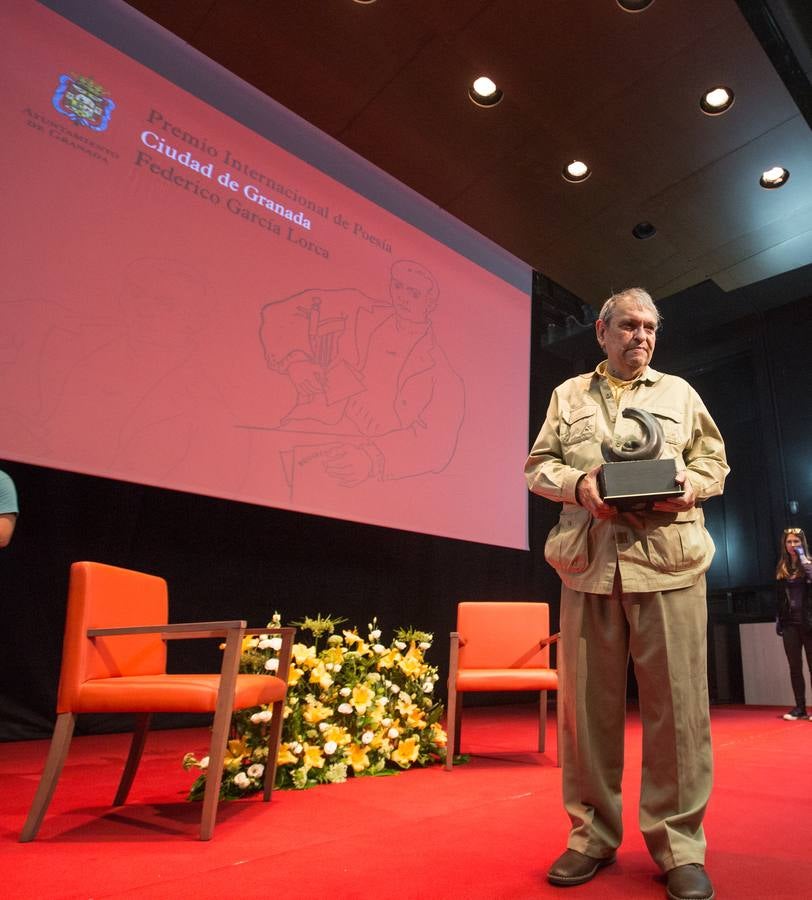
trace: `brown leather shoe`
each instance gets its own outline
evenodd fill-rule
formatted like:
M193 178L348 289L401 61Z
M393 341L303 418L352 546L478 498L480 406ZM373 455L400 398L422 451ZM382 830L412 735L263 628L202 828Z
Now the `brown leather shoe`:
M711 882L702 865L698 864L688 864L673 868L666 873L667 885L667 895L670 900L713 900L715 893Z
M553 864L547 874L547 878L550 883L559 886L574 886L588 882L596 875L599 869L614 863L616 858L614 855L604 858L594 858L568 848Z

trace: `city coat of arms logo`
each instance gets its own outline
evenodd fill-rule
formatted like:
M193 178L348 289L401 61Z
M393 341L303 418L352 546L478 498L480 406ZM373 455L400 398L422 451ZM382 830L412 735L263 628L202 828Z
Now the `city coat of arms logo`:
M104 88L90 77L62 74L52 101L54 108L77 125L84 126L96 131L105 131L115 104L111 97L104 96Z

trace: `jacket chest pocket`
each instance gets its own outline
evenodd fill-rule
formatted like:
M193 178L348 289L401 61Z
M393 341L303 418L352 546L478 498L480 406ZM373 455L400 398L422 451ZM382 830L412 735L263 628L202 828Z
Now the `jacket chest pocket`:
M686 437L684 429L684 418L682 412L676 409L664 407L654 407L647 410L656 417L662 427L664 435L665 441L669 444L677 446L681 448L685 446L686 442Z
M590 406L582 406L577 409L567 411L561 415L560 439L563 445L570 446L595 437L596 432L597 408Z

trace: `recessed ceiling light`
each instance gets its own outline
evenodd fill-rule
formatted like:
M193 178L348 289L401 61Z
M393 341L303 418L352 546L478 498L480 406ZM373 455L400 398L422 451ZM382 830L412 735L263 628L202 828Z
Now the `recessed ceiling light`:
M370 4L376 2L376 0L354 0L354 2L361 4Z
M483 107L491 107L497 105L503 98L503 93L497 86L493 80L486 76L479 76L473 82L468 91L469 97L476 105Z
M703 112L709 115L719 115L730 109L734 102L735 97L733 92L730 88L723 86L718 86L707 91L700 99L700 106Z
M652 4L655 0L617 0L618 5L626 12L635 13L643 11Z
M774 189L783 186L788 180L790 176L790 172L784 168L777 165L762 173L759 182L761 186L767 189Z
M572 183L578 183L586 180L591 174L591 170L587 164L579 160L573 160L562 168L562 177L566 180Z
M635 238L639 240L645 240L654 236L657 232L656 226L649 222L638 222L632 230L632 233Z

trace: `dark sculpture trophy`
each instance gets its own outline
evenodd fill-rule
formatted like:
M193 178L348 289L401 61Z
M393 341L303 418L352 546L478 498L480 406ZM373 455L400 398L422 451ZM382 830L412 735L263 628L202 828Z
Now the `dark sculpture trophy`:
M664 443L664 435L661 424L650 412L637 408L623 409L622 415L638 422L643 432L643 441L628 437L621 446L614 446L611 439L604 440L601 447L603 457L606 462L601 468L598 479L599 490L604 501L623 510L633 510L649 508L654 501L682 494L684 489L674 480L677 472L676 459L660 459Z

